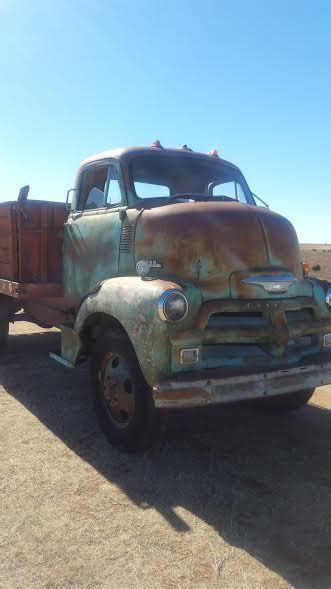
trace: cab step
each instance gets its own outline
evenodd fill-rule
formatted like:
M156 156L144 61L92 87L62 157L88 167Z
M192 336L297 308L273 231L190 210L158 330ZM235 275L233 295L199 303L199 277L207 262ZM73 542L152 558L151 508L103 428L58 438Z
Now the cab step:
M76 368L82 359L81 354L82 348L82 344L81 339L79 333L72 328L65 325L60 325L61 335L61 352L58 353L50 352L49 355L52 359L65 366L68 368Z

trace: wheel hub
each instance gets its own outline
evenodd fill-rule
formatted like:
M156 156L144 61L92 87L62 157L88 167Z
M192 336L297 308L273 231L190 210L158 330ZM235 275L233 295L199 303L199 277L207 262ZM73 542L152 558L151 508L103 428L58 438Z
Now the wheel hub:
M111 418L115 422L117 426L126 427L133 418L135 405L134 382L130 368L125 358L118 354L111 352L106 356L99 374L99 380L106 407Z

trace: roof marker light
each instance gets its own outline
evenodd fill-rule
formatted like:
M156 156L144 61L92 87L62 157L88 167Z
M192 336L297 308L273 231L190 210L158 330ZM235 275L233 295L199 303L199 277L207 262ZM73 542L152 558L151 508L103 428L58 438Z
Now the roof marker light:
M209 151L208 155L216 157L219 157L218 151L215 149L213 149Z
M152 143L151 147L155 147L158 148L163 149L163 147L158 139L156 140Z
M182 145L181 149L184 150L192 151L193 150L186 145L188 144L183 144L185 145Z
M303 272L305 277L309 275L310 268L310 264L308 263L303 263Z

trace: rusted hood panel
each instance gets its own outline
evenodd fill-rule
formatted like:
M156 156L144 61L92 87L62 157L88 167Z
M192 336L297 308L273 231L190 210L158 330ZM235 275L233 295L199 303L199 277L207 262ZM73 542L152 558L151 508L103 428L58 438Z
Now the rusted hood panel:
M176 276L192 282L201 288L204 298L219 298L231 296L230 279L233 272L264 272L269 270L294 273L298 278L302 278L302 271L298 241L293 227L285 218L268 210L237 203L205 202L185 202L149 209L145 209L139 219L136 230L135 249L135 260L150 259L156 260L162 264L162 269L158 271L160 276Z
M293 226L286 218L267 209L259 207L254 208L250 207L254 211L254 215L258 220L263 231L268 259L268 266L273 268L277 267L286 269L299 278L302 278L302 265L299 244L295 230Z

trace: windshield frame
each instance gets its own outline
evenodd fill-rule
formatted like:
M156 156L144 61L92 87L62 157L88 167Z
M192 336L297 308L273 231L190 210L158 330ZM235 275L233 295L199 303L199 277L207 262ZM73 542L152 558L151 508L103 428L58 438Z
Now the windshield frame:
M241 186L247 203L243 203L238 199L233 199L229 198L225 200L221 200L221 198L213 198L205 195L204 202L237 202L241 204L248 204L253 206L257 206L254 198L246 180L239 168L223 159L213 156L191 152L165 152L147 153L138 153L132 156L127 163L127 169L130 191L136 206L139 202L139 208L146 206L152 207L161 206L173 203L178 202L172 195L163 197L141 197L137 195L134 183L132 168L135 160L146 158L188 158L192 160L201 161L202 165L205 162L216 167L225 168L232 171L234 176L234 181L237 181ZM190 200L194 200L194 196L191 192ZM202 200L201 195L196 195Z

